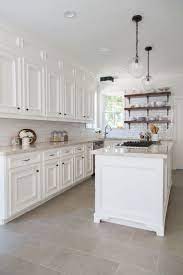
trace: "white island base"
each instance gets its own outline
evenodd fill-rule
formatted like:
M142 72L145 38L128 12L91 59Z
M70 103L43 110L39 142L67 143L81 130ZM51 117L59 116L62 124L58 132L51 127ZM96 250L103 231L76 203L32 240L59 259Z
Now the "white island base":
M158 236L164 236L165 228L165 221L169 197L172 181L172 166L171 149L167 155L159 156L145 157L118 155L102 154L102 151L97 150L92 153L96 154L95 203L94 223L98 223L101 221L105 221L153 231L155 231Z

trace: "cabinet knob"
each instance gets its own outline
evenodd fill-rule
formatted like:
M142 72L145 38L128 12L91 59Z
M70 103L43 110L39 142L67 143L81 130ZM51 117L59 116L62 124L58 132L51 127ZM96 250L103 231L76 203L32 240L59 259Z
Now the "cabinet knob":
M28 107L27 109L26 107L26 111L29 111Z
M20 107L17 107L17 110L20 110Z
M63 113L59 112L59 116L60 115Z
M63 161L62 165L66 164L64 163Z
M84 115L83 117L85 118L87 116Z
M84 156L82 156L82 159L84 159Z
M64 117L65 116L68 114L64 113Z
M57 167L60 165L56 164Z
M39 173L39 170L36 170L37 173Z

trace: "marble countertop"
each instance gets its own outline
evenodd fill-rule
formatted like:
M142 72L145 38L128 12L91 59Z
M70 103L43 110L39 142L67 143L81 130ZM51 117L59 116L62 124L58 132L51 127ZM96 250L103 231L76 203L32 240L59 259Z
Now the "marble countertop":
M60 149L64 147L77 145L85 143L87 143L104 140L105 139L99 138L82 138L80 139L76 139L70 140L66 142L48 142L36 143L28 148L27 149L23 149L22 146L4 146L0 147L0 156L5 156L17 154L34 152L39 151L43 151L53 149Z
M167 158L168 153L169 153L173 146L173 141L163 141L161 144L157 145L151 145L151 146L147 148L137 147L124 147L118 148L113 145L111 146L106 146L105 148L97 149L99 150L94 150L93 149L92 154L97 155L115 156L130 157L138 157L157 158Z

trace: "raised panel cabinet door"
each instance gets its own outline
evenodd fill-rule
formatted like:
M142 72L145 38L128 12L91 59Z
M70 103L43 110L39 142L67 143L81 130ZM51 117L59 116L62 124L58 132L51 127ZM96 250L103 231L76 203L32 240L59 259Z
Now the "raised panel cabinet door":
M14 54L7 51L3 49L0 49L0 112L3 113L17 113L21 112L21 100L20 85L20 81L21 73L20 75L21 65L21 61L19 57Z
M69 65L64 65L63 68L63 87L64 91L63 96L63 104L64 118L67 119L75 119L75 71L73 67Z
M85 76L84 72L78 69L76 69L76 75L75 73L76 79L76 119L79 120L84 121L86 119L85 108Z
M65 159L61 160L62 172L62 188L65 188L73 184L74 180L74 167L73 165L74 161L73 157L69 157L67 158L63 158Z
M93 155L92 155L90 150L87 150L85 158L85 176L87 177L93 174Z
M82 155L77 155L76 157L75 155L74 162L74 178L75 182L79 181L83 179L85 175L84 174L84 169L85 169L84 165L84 161L85 157Z
M97 88L96 81L94 78L89 75L86 75L85 88L86 91L85 96L85 103L86 109L85 111L86 115L86 119L90 121L92 121L94 120L95 104L95 93Z
M40 201L41 197L41 182L40 169L40 165L33 165L28 167L18 168L9 171L9 203L10 215L13 215L30 207Z
M50 160L46 162L45 161L44 168L44 189L45 197L48 197L58 192L60 188L59 167L59 160L55 159L51 160Z
M44 101L45 95L45 69L41 62L36 62L37 60L23 58L22 63L23 61L23 84L24 104L25 114L29 116L43 116L45 111L45 105Z
M63 115L61 111L60 104L60 75L57 73L52 72L48 72L47 77L47 101L46 105L47 111L47 116L52 117L60 117Z

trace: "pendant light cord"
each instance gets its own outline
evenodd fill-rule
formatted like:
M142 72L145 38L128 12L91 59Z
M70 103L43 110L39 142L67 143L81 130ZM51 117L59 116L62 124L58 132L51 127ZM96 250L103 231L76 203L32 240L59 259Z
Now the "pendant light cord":
M148 54L147 67L147 72L148 70L147 77L148 82L150 78L149 69L150 68L149 61L149 51L148 49Z
M135 60L137 64L138 62L139 57L138 54L138 41L139 43L138 38L138 22L136 22L136 56Z

